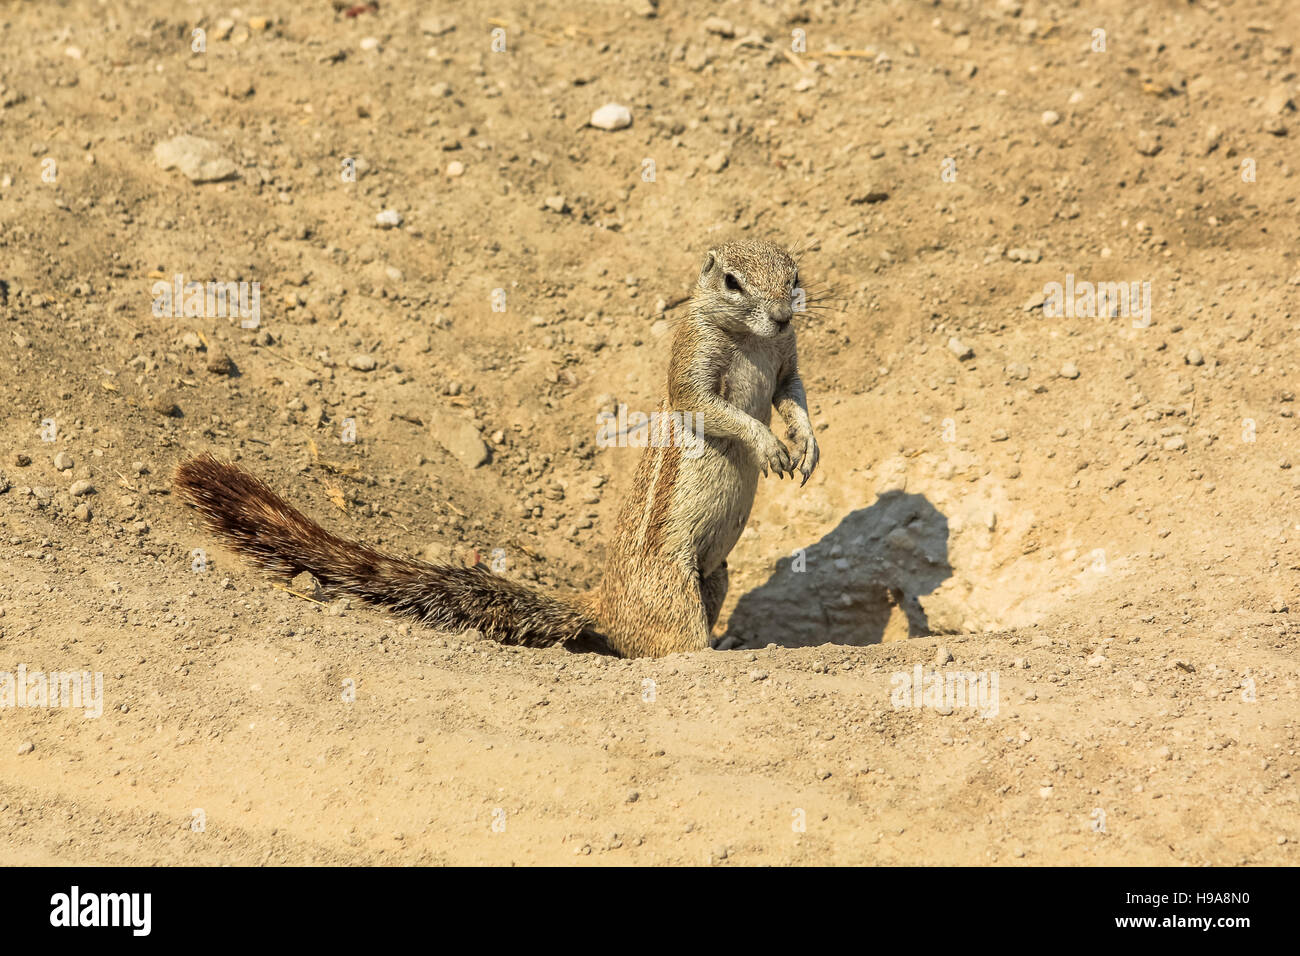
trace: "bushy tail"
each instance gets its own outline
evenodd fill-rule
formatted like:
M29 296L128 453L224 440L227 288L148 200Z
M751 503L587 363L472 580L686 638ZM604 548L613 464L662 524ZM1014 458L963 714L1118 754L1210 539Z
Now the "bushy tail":
M173 480L178 493L201 512L208 529L267 572L290 577L307 570L323 584L400 614L410 615L437 629L456 630L475 628L501 643L538 647L573 641L583 649L601 650L603 642L592 619L578 608L497 576L480 567L440 566L392 555L334 536L285 502L263 482L235 466L205 454L187 460L177 468Z

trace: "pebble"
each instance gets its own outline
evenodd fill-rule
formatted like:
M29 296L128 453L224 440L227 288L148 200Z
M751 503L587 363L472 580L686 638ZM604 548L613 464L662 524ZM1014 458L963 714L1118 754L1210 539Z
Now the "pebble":
M954 660L953 656L949 649L944 645L940 645L936 650L935 661L935 666L942 666Z
M381 44L378 38L371 36L363 38L360 42L360 49L368 51L377 51L381 49Z
M489 449L477 430L468 420L434 407L426 416L429 431L438 443L462 463L466 468L474 469L486 463L490 457Z
M965 361L973 358L975 354L973 350L967 346L957 337L950 337L947 343L948 349L960 360Z
M599 129L610 131L620 130L631 125L632 119L630 111L624 106L614 103L608 103L593 112L590 121L590 125Z
M85 479L81 479L72 483L69 489L69 494L73 497L83 497L94 492L94 487L91 481Z
M74 467L74 462L70 455L61 451L54 458L53 462L56 469L60 471L64 471Z
M373 356L366 354L355 354L349 358L347 363L349 367L359 371L366 372L373 371L377 366L377 361Z
M393 228L401 226L403 219L402 215L396 210L392 209L387 209L376 215L376 224L381 228Z
M206 369L209 373L223 375L231 375L235 369L232 361L227 354L222 351L215 351L209 355L208 361L206 363Z
M724 151L719 151L706 158L705 165L708 170L713 173L719 173L729 165L729 155Z
M16 751L18 755L25 755L33 752L35 748L34 743L29 740L20 743Z
M748 675L750 680L753 682L757 682L765 680L768 678L768 672L761 670L751 670Z
M151 410L165 417L178 417L182 411L174 400L168 396L164 395L160 395L153 399L150 405Z
M706 19L703 24L704 29L708 32L726 38L731 38L735 36L735 28L732 22L721 17L713 16Z
M1044 126L1055 126L1060 122L1061 118L1060 114L1053 110L1048 110L1042 113L1041 120Z
M1080 372L1077 366L1072 362L1067 362L1062 365L1060 372L1061 377L1072 380L1079 378Z
M320 600L323 595L323 590L319 581L310 572L304 571L294 577L290 582L291 589L301 594Z
M448 177L455 178L462 176L465 171L464 164L459 161L452 161L447 165L446 174Z
M84 522L89 522L93 515L90 505L86 503L82 503L75 508L73 513L75 518Z
M1204 358L1201 352L1196 349L1191 349L1186 353L1185 358L1186 365L1200 366L1204 364Z
M1163 445L1164 450L1171 451L1176 451L1186 449L1186 440L1181 436L1173 436L1165 441Z
M1159 134L1144 130L1139 130L1134 139L1134 148L1142 155L1150 157L1159 153L1162 148Z
M195 184L218 182L235 178L239 170L234 162L224 155L218 144L209 140L188 135L182 135L157 144L154 150L155 160L163 170L177 169Z

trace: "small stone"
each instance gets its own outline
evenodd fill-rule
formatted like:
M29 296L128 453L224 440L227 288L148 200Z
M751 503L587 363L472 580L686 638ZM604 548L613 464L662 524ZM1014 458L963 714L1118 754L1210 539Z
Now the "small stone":
M70 455L62 451L54 456L53 464L58 471L64 471L74 467L74 462Z
M158 396L151 401L150 406L151 410L165 417L179 417L181 410L175 400L166 394Z
M1155 751L1156 758L1161 761L1168 761L1172 760L1172 754L1170 748L1167 746L1162 746Z
M83 497L95 491L92 482L86 479L82 479L72 483L69 489L69 494L73 497Z
M1150 157L1159 153L1162 148L1159 134L1144 130L1139 130L1134 139L1134 148L1142 155Z
M303 571L291 579L290 588L294 591L317 600L321 599L323 595L323 590L319 581L309 572Z
M1185 356L1185 363L1194 366L1200 366L1204 364L1204 358L1201 352L1196 349L1190 349Z
M215 351L209 355L206 365L206 369L209 373L221 375L229 375L233 373L234 369L234 364L227 354L222 351Z
M1061 377L1072 380L1079 378L1080 372L1077 366L1072 362L1067 362L1062 365L1060 372Z
M564 196L560 195L554 195L546 198L543 203L544 207L549 210L561 214L568 212L570 208Z
M189 349L197 351L203 348L203 344L201 339L197 333L190 331L182 335L182 345Z
M936 650L935 661L935 666L942 666L954 660L953 656L949 649L944 645L940 645Z
M1022 363L1011 363L1005 367L1004 371L1007 376L1013 380L1022 381L1027 380L1030 374L1030 368Z
M430 432L437 442L462 463L466 467L472 469L479 467L490 460L490 451L477 430L470 422L463 418L434 407L427 415L427 422Z
M465 171L464 164L459 161L453 161L448 164L446 171L446 175L451 178L457 178L463 175Z
M735 36L735 27L731 22L721 17L714 16L706 19L703 24L705 30L710 33L726 38L731 38Z
M81 503L73 511L74 517L83 522L89 522L93 515L90 505L86 503Z
M769 677L766 671L760 670L751 670L748 675L750 680L753 682L757 682L765 680Z
M378 38L371 36L363 38L360 42L360 49L367 51L377 51L381 49L381 44Z
M374 370L377 366L377 361L373 356L366 354L355 354L348 359L347 364L352 369L364 372L369 372Z
M629 790L625 798L625 803L635 803L639 798L639 792L635 790Z
M959 360L964 361L974 358L975 353L971 348L967 346L957 337L950 337L947 343L948 348Z
M1186 449L1186 442L1183 436L1173 436L1166 440L1163 445L1164 450L1171 451L1176 451Z
M381 228L387 229L401 226L403 219L402 215L396 210L392 209L387 209L376 215L376 224Z
M706 158L705 163L706 168L711 172L716 174L726 168L729 163L729 155L724 151L719 151Z
M1046 110L1041 117L1041 122L1046 126L1055 126L1061 121L1060 114L1053 110Z
M157 144L154 150L155 160L163 170L177 169L194 184L218 182L235 178L238 174L238 166L223 154L218 144L208 140L188 135L182 135Z
M270 18L263 16L254 16L249 18L248 25L251 30L260 32L267 30L270 26Z
M590 121L591 126L608 131L616 131L630 126L632 122L630 111L625 107L615 103L608 103L593 112Z
M446 16L438 16L421 19L418 26L425 33L435 36L440 36L455 30L456 26L454 18Z
M34 743L29 740L21 743L19 745L16 752L20 756L32 753L35 748Z

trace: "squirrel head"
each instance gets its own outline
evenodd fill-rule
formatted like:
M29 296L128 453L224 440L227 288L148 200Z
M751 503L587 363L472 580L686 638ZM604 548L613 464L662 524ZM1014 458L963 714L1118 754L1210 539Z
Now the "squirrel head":
M705 257L695 292L693 312L706 321L734 333L748 333L767 338L779 335L788 330L793 315L799 280L797 264L785 249L764 240L744 239L722 244L710 250Z

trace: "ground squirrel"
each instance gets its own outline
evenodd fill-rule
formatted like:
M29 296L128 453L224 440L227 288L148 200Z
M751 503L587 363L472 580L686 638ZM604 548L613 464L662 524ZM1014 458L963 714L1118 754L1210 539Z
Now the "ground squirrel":
M292 576L307 570L326 586L449 631L476 628L501 643L531 646L562 644L636 657L706 649L727 590L727 558L748 520L760 472L811 476L819 457L798 369L795 334L791 321L800 291L797 264L786 251L766 241L748 239L722 244L707 253L685 318L675 330L663 412L693 413L694 434L673 436L675 416L661 415L661 434L643 452L607 554L601 584L591 593L564 598L547 596L476 567L439 566L392 555L332 535L286 503L257 478L205 454L180 464L173 479L179 493L202 513L209 529L268 572ZM774 405L787 426L795 450L793 456L768 427Z

